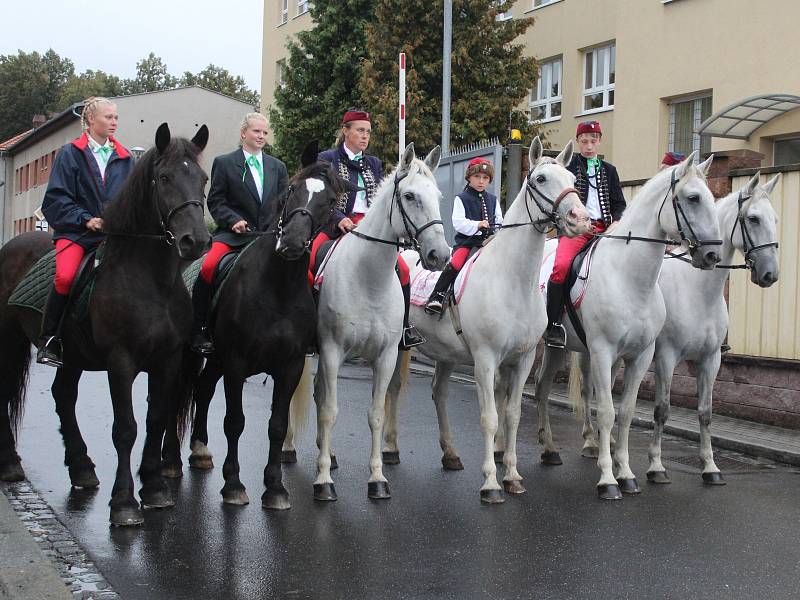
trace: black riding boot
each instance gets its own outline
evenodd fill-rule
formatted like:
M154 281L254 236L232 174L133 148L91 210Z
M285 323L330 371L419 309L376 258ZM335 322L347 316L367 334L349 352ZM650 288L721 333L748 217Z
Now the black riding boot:
M404 327L400 347L403 350L408 350L413 347L422 344L426 342L426 340L413 325L409 324L410 298L410 284L401 284L404 300L404 318L403 323Z
M565 348L566 344L566 332L561 322L566 285L549 281L547 291L547 306L548 326L544 336L545 344L550 347L557 348Z
M195 352L202 355L208 355L214 353L214 347L207 328L207 323L212 297L212 287L200 276L198 276L194 285L192 293L192 298L194 313L194 317L191 338L191 349Z
M53 286L48 296L42 320L42 326L37 355L37 363L45 364L59 368L63 365L61 337L61 327L64 310L70 296L59 294Z
M451 263L448 263L443 270L425 306L425 311L430 314L442 314L447 291L455 280L459 271L453 267Z

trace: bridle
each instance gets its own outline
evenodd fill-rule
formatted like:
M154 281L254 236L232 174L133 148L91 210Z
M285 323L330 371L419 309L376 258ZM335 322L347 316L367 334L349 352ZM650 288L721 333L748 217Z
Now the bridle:
M571 193L578 194L578 190L573 187L567 187L553 200L537 187L534 176L535 170L534 168L526 179L526 200L525 205L529 218L528 222L508 224L501 225L496 229L504 229L531 225L540 233L544 233L551 226L555 227L560 233L561 230L560 224L563 219L558 213L558 208L565 197ZM532 199L540 211L546 217L535 220L532 215L527 200L527 196ZM541 227L546 224L548 227ZM541 205L544 201L545 206Z
M279 218L276 229L272 231L276 234L277 242L279 244L283 234L283 228L297 215L307 217L310 221L312 226L312 230L309 236L304 243L305 252L310 252L311 245L314 239L326 225L329 219L325 219L321 220L320 225L314 228L314 217L308 209L308 204L293 209L287 213L288 201L294 190L294 186L288 185L287 192L280 218ZM333 206L330 207L329 216L333 214ZM259 234L262 232L255 232L254 233Z

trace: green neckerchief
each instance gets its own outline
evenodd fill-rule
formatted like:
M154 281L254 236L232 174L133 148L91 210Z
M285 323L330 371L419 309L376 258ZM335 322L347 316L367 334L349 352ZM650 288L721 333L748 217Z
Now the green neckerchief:
M600 166L600 159L596 157L591 158L587 158L587 173L589 168L593 166L592 172L595 174L599 172Z

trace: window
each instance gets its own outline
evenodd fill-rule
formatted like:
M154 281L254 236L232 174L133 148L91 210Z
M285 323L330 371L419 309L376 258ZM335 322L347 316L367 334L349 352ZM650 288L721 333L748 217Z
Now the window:
M297 14L298 16L307 12L310 10L312 3L310 0L298 0L297 5L298 5L297 10Z
M793 137L774 141L774 166L779 166L800 163L800 137Z
M507 4L507 0L496 0L498 12L496 16L496 21L503 21L508 20L513 18L512 12L509 6L509 10L502 12L503 6Z
M614 108L615 70L615 44L593 49L585 52L584 70L583 113Z
M279 21L281 25L288 22L289 8L289 0L279 0L280 4L280 17Z
M712 97L710 96L685 100L670 102L670 113L668 150L688 154L694 151L699 151L701 155L710 151L710 136L700 136L695 132L702 122L711 115Z
M536 9L558 1L561 1L559 0L533 0L533 4L532 8Z
M558 58L540 63L540 70L536 88L531 90L530 105L530 118L534 121L547 121L560 119L561 115L562 95L562 58Z
M285 81L286 63L285 59L282 59L276 62L276 77L275 79L276 83L276 87L282 88L286 85Z

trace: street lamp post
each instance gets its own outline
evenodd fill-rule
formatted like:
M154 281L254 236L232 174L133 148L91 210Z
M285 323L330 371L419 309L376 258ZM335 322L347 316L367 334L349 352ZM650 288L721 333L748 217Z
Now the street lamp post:
M442 105L442 154L446 157L449 153L450 123L451 72L452 34L452 0L444 0L444 20L443 43L443 82Z

